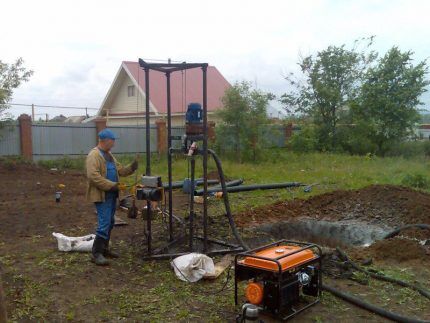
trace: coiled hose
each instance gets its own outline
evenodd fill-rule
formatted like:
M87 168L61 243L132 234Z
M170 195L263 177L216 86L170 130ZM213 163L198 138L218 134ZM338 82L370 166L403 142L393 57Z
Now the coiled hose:
M227 217L233 234L240 245L242 247L246 250L249 250L249 248L245 242L242 239L236 227L231 211L227 190L225 178L224 173L222 167L221 161L214 151L212 149L208 149L208 153L211 154L215 162L220 180L221 187L223 194L223 199L225 207Z

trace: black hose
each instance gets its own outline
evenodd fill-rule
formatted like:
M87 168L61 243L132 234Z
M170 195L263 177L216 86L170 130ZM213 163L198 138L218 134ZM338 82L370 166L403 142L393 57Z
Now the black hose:
M227 187L226 191L230 193L239 192L258 190L276 189L294 187L304 186L306 185L299 182L287 182L285 183L278 183L262 184L246 185L242 185L230 187ZM217 189L211 189L211 192L219 192L222 190L219 188Z
M416 285L403 281L390 277L380 274L369 271L362 268L351 260L349 258L340 248L336 248L342 260L348 263L356 270L364 273L368 275L373 278L384 281L396 284L400 286L409 288L416 291L426 298L430 299L430 291L427 290L417 285Z
M236 179L238 180L234 180L227 182L226 183L226 187L230 187L239 185L243 183L243 179ZM219 185L215 185L217 186L212 187L207 190L208 193L218 192L222 190L221 186ZM200 190L195 190L194 195L203 195L204 190L202 189L198 189ZM209 184L209 181L208 182Z
M221 161L214 151L212 149L208 149L208 153L212 155L217 167L218 173L223 194L223 198L227 217L233 234L238 242L245 250L249 250L249 248L246 244L242 239L235 225L234 219L233 219L230 207L227 190L225 178L222 167Z
M393 312L388 311L382 308L366 302L359 298L344 292L340 291L333 287L329 286L325 284L321 284L322 289L344 300L360 307L367 310L379 315L397 322L416 323L425 323L430 321L425 321L411 318L403 316Z
M394 230L386 235L383 239L387 239L392 238L398 235L401 231L411 228L427 229L430 230L430 225L426 224L409 224Z
M175 181L177 182L172 182L172 189L178 189L183 187L184 181ZM195 180L195 185L203 185L203 179L200 178ZM220 182L217 180L208 180L208 184L217 184ZM168 183L164 183L162 187L166 189L169 188L169 184Z

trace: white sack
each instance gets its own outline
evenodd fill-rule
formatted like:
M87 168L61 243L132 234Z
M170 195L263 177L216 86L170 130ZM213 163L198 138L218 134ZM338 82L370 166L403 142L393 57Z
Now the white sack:
M93 244L95 238L95 234L92 234L80 237L68 237L60 233L55 233L55 232L51 234L57 239L58 245L58 250L65 252L73 251L86 252L91 252Z
M176 276L183 281L190 282L196 282L202 278L206 275L215 275L215 268L213 260L209 257L203 254L195 253L191 253L186 255L180 256L174 259L171 264L174 269Z

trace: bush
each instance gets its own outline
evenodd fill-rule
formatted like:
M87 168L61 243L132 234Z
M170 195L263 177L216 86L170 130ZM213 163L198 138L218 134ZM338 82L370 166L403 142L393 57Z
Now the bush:
M426 189L430 188L430 182L429 178L425 175L417 173L415 174L407 174L403 177L402 182L403 185L411 187L418 189Z
M316 132L314 127L310 126L305 126L307 127L302 127L301 131L293 134L287 145L292 151L301 153L308 152L312 152L318 150L318 141Z
M339 145L343 151L350 153L352 155L359 155L374 154L377 149L376 145L368 138L368 128L366 124L359 123L354 126L349 126L339 127L338 130Z
M11 170L15 170L18 164L19 165L28 164L32 164L32 161L28 160L21 156L7 156L3 157L0 157L0 164L2 164L6 169Z
M391 144L387 151L386 156L394 157L401 156L407 158L419 156L426 157L430 157L430 141L405 141L403 142Z
M75 158L71 158L67 156L61 158L52 160L42 160L38 161L38 164L43 167L47 168L68 169L77 169L81 170L85 168L85 158L81 157Z

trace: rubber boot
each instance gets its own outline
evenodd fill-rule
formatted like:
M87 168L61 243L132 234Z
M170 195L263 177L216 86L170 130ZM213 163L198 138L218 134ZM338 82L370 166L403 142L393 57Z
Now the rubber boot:
M92 259L91 259L96 265L103 266L109 265L109 261L104 257L104 253L106 242L107 240L104 239L98 236L96 236L96 237L93 244L92 253Z
M114 252L111 250L110 250L109 246L110 240L110 236L106 241L104 252L104 256L108 258L118 258L120 257L118 253Z

